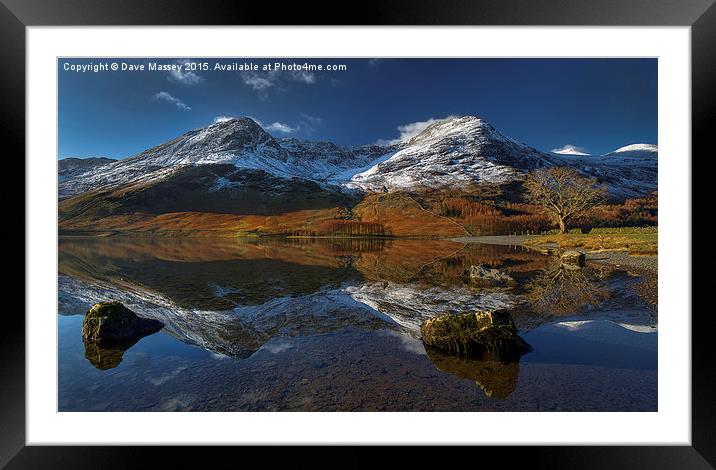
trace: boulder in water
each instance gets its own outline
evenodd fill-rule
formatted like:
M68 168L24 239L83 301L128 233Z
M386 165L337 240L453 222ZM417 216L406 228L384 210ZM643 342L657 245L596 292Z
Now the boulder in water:
M128 341L152 334L162 329L164 324L158 320L141 318L118 301L96 303L86 314L83 320L82 333L84 341L106 345Z
M514 279L508 275L496 269L490 268L484 265L473 266L472 265L467 272L470 282L480 285L497 286L503 286L510 285L515 283Z
M423 341L426 346L445 353L476 357L504 360L518 359L522 353L529 350L529 346L517 334L516 326L508 312L479 312L460 314L446 314L426 320L420 326Z

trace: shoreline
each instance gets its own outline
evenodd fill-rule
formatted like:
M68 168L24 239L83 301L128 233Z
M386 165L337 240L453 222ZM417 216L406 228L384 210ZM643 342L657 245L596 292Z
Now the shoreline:
M656 310L658 306L658 255L630 255L627 250L599 251L585 251L586 257L586 262L591 263L605 265L622 269L635 274L641 278L634 286L634 291ZM525 246L523 242L539 237L534 235L510 236L505 235L501 236L486 236L453 238L449 240L465 243L476 243L515 246Z
M532 239L539 238L539 235L495 235L491 236L478 236L462 237L448 238L447 240L468 244L472 243L497 245L518 246L524 246L524 242Z
M658 273L658 255L631 255L627 250L602 250L598 251L580 250L585 252L588 261L604 264L609 264L618 267L623 267L632 268L638 270L648 271L654 274ZM500 235L496 236L482 236L450 238L447 240L469 244L471 243L482 244L517 246L524 246L525 241L538 238L538 235ZM526 248L538 248L537 246Z
M625 251L613 251L611 252L597 252L587 253L587 262L598 264L602 264L623 269L640 277L638 282L633 287L637 294L652 307L656 313L658 306L658 255L631 255Z

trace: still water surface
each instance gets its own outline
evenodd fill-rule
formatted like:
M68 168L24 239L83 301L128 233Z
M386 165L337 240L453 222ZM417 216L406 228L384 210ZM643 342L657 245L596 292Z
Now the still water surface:
M624 270L593 264L578 270L522 248L431 240L347 239L262 239L258 240L112 237L60 239L59 252L59 411L657 411L657 318L654 310L633 289L640 278ZM442 313L481 310L510 309L521 337L532 346L532 351L511 363L458 358L426 351L419 337L421 321ZM163 330L124 349L86 350L81 337L82 314L95 302L118 299L141 316L156 318L166 324ZM465 276L466 269L481 264L499 269L516 279L516 285L508 288L477 286Z

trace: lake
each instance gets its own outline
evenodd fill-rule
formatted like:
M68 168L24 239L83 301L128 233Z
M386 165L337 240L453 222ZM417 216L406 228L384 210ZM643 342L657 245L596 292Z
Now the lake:
M657 411L657 311L639 295L639 276L624 269L592 263L580 269L522 247L460 243L452 241L375 238L295 238L225 239L115 236L103 238L60 237L59 248L58 349L59 411ZM420 338L420 322L440 314L503 309L510 311L519 333L532 349L517 361L503 362L457 357L426 350ZM97 301L118 300L141 316L161 320L165 328L132 344L110 349L85 346L81 334L83 314ZM510 287L479 286L465 274L477 264L500 270L516 280Z

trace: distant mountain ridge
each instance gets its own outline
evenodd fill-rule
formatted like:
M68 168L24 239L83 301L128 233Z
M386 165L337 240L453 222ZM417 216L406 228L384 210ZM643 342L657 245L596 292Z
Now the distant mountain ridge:
M60 181L62 181L79 175L91 169L117 161L116 159L105 157L88 157L84 158L72 157L68 157L58 161L58 176Z
M241 169L263 170L271 175L286 178L300 178L324 183L333 177L338 177L355 166L365 166L392 149L388 146L368 145L348 148L329 142L302 141L297 139L276 139L251 118L243 117L218 122L205 128L190 131L170 141L123 160L117 161L106 167L90 169L72 180L60 183L60 196L66 196L94 189L113 187L130 183L142 183L166 177L175 169L189 165L232 164Z
M262 171L273 177L288 179L296 178L318 183L321 187L340 192L347 191L385 192L407 190L423 187L442 187L459 188L484 182L503 183L521 180L527 172L537 168L559 165L571 166L586 174L595 176L608 185L613 195L621 197L644 195L656 189L658 148L650 144L632 144L603 156L568 155L542 152L507 137L483 119L473 116L464 116L435 122L409 140L392 145L369 145L346 147L330 142L317 142L287 138L277 139L267 132L252 118L244 117L217 122L205 128L192 130L165 143L123 160L89 163L64 173L60 169L59 196L65 197L93 190L105 190L126 185L143 185L166 178L180 169L189 166L229 164L240 170ZM221 181L217 180L216 190L222 190Z

